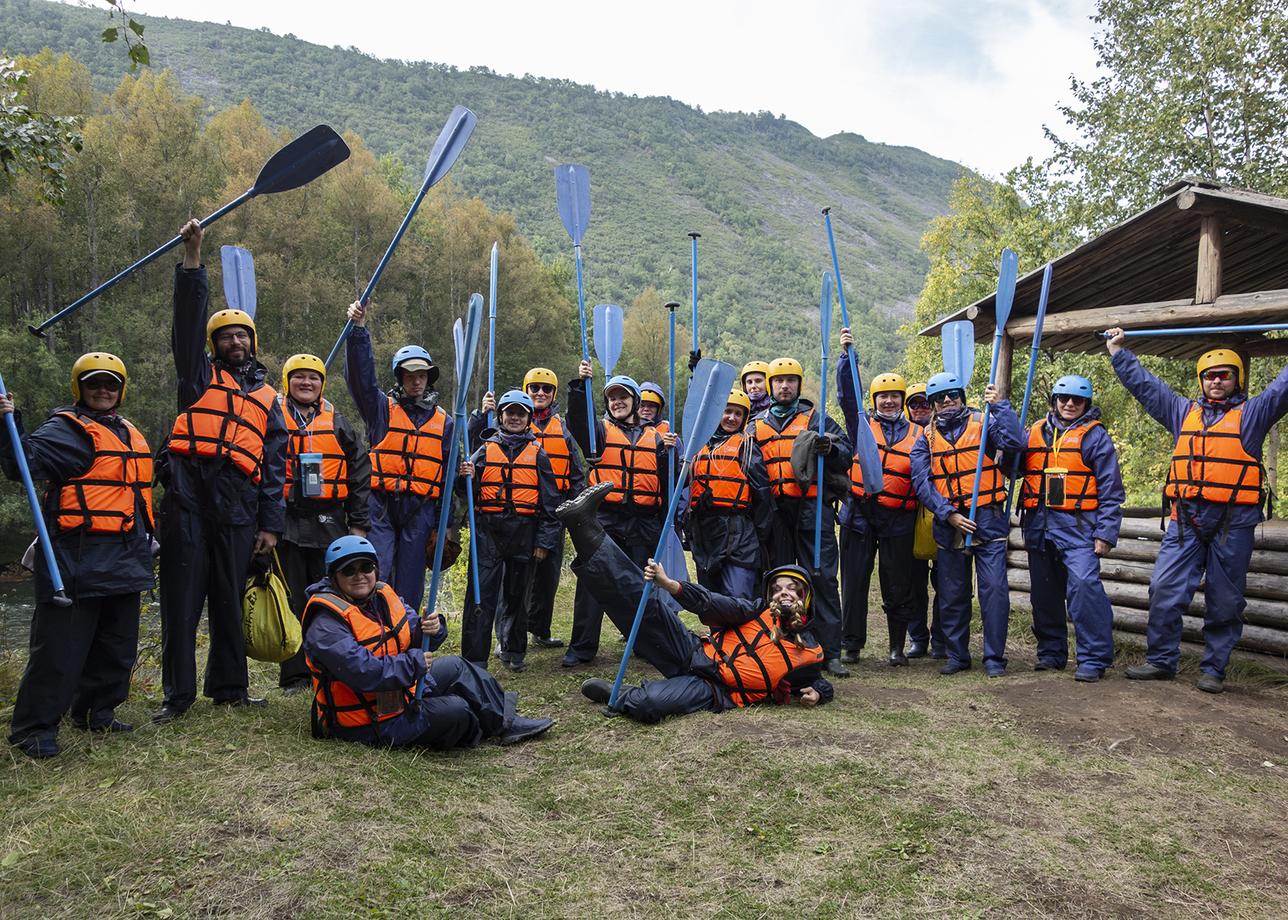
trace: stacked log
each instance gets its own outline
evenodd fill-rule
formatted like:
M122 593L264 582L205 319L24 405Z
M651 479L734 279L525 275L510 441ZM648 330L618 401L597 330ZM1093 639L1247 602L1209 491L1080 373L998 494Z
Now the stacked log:
M1257 528L1252 559L1245 592L1244 628L1238 649L1288 657L1288 521L1270 520ZM1101 578L1112 605L1115 629L1142 634L1146 631L1150 580L1164 532L1159 509L1126 509L1118 544L1101 562ZM1012 605L1030 607L1028 557L1016 517L1008 541L1008 581ZM1183 639L1201 644L1205 601L1202 583L1183 621Z

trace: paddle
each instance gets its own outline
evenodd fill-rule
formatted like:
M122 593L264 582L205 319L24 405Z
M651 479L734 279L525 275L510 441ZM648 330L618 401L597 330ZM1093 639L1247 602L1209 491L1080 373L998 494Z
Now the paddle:
M477 119L470 110L462 106L456 106L449 116L433 147L427 163L422 184L407 213L394 235L358 301L364 306L368 304L376 286L429 189L436 184L449 172L472 135ZM354 320L348 320L325 361L325 366L329 368L354 327Z
M695 363L702 355L699 347L698 318L698 240L701 234L697 232L691 232L687 235L691 238L691 316L692 336L691 363ZM674 364L674 356L671 363Z
M1004 328L1012 309L1018 272L1018 256L1008 248L1004 248L1001 257L998 286L995 301L995 329L989 379L989 386L996 383L1001 341L1005 333ZM969 511L969 520L974 522L976 518L979 493L990 418L990 404L985 403L977 455L977 461ZM973 543L973 534L967 533L964 544L968 549Z
M583 264L581 249L581 242L589 222L591 205L590 194L589 173L584 165L566 164L555 167L556 192L557 206L561 221L573 242L576 274L582 354L582 361L589 361L585 304ZM587 379L584 389L585 394L589 448L591 456L597 456L594 410L590 381Z
M679 480L672 494L664 521L674 521L677 501L682 492L682 485L690 470L693 458L701 447L710 439L722 415L737 372L733 365L703 358L696 366L687 395L683 416L683 428L685 435L684 459ZM614 712L645 609L653 587L653 582L645 581L620 665L612 689L607 709L609 713ZM668 541L674 532L672 526L664 526L653 557L660 560L664 555Z
M1022 434L1026 432L1027 418L1038 359L1052 273L1052 264L1047 262L1044 271L1036 317L1035 328L1030 348L1030 359L1020 417L1020 429ZM1024 455L1021 451L1015 458L1009 479L1006 506L1007 521L1010 521L1014 487Z
M1125 330L1123 334L1128 337L1149 336L1172 336L1202 334L1216 334L1255 333L1288 329L1288 324L1255 324L1249 325L1199 327L1185 328L1163 328L1136 330ZM1107 339L1111 337L1108 332L1100 332L1100 337Z
M974 368L975 354L974 328L971 320L961 320L945 324L941 329L941 347L944 370L958 378L964 388L968 387Z
M623 340L623 313L620 306L613 304L596 304L593 312L594 320L593 333L596 356L604 367L606 376L611 377L622 352Z
M257 311L256 282L253 255L247 250L240 247L225 245L220 250L223 285L226 303L230 309L238 309L246 313L253 319Z
M470 530L470 571L476 612L481 606L481 592L480 588L475 524L475 513L472 483L467 483L466 492L468 526ZM466 347L465 336L461 321L458 317L453 326L453 336L455 355L455 371L458 384L458 391L468 389L469 378L463 375L463 365ZM472 456L468 433L468 425L456 422L462 438L463 456L467 459Z
M488 301L489 317L488 370L487 390L495 396L495 340L498 262L498 243L494 242L490 254L489 302ZM495 428L495 413L489 410L487 424L488 428Z
M249 190L200 221L201 227L206 227L255 196L286 191L306 184L348 158L350 151L343 141L329 126L319 125L288 144L271 157L261 170L254 184ZM28 326L29 331L42 338L46 329L77 311L104 292L181 243L184 237L178 235L173 238L37 326Z
M465 327L457 343L457 390L455 396L453 417L456 428L462 431L465 425L468 382L472 374L482 322L483 299L481 294L475 293L470 296ZM436 613L444 546L448 524L452 492L454 489L462 437L453 436L449 450L447 465L444 471L444 484L440 498L440 507L430 587L425 609L425 618ZM423 650L428 651L428 632L422 643ZM423 697L425 686L423 680L417 694ZM471 543L475 536L471 532Z
M668 416L668 425L671 431L675 431L674 412L676 387L675 382L676 320L675 310L680 306L679 301L669 301L664 305L668 312L668 333L669 349L668 353L669 375L667 404ZM674 482L674 450L667 450L667 473L666 496L669 504ZM694 315L696 321L696 307Z
M862 385L858 371L855 349L851 347L845 350L851 375L856 403L860 413L854 445L862 474L864 491L869 495L877 495L884 488L884 473L879 451L870 427L863 418L866 412ZM851 327L830 215L830 207L822 210L829 245L834 277L839 298L843 326L857 332ZM829 374L830 369L825 365L820 372L824 378Z
M829 366L833 276L826 270L822 276L822 286L820 302L821 364L819 404L816 408L817 434L821 439L825 435L827 383ZM814 545L814 569L816 573L821 572L821 540L824 499L824 456L820 453L817 458L816 469L816 483ZM868 427L861 414L858 427Z

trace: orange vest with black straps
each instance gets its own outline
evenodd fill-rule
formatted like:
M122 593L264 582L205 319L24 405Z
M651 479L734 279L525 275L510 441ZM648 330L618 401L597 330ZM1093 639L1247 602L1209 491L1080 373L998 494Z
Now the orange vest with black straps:
M696 509L702 506L734 512L748 512L751 507L751 490L742 461L746 439L741 433L734 433L717 446L706 445L698 453L692 462L691 493L691 507Z
M411 647L411 632L405 606L392 587L379 581L371 601L378 609L382 606L389 625L377 622L362 612L358 606L333 593L323 592L312 595L303 614L304 626L307 631L311 617L322 611L328 611L336 615L350 630L359 644L376 657L400 654ZM313 708L315 722L329 728L357 729L400 716L405 706L416 697L416 685L398 692L400 705L381 714L377 693L360 693L328 674L307 655L306 662L312 675L314 691Z
M731 697L737 706L744 707L772 698L775 690L787 674L802 666L821 663L824 657L820 647L805 647L783 638L773 642L773 615L766 609L755 618L737 626L718 630L703 639L703 652L716 664L719 677L729 690Z
M616 425L606 421L604 442L599 459L590 472L590 485L606 481L614 483L614 488L603 500L608 503L652 507L660 506L662 502L661 482L658 469L657 454L662 445L662 438L652 426L646 426L635 443L631 444L628 435Z
M918 503L911 477L911 452L916 440L922 432L922 427L911 422L904 436L894 444L887 444L883 429L879 421L869 417L868 421L878 448L883 471L883 489L877 496L877 503L882 506L898 510L914 510ZM859 499L865 496L861 466L856 456L851 465L851 493Z
M93 419L66 410L56 414L79 426L92 441L95 453L90 468L84 473L67 481L56 493L56 522L61 531L83 528L91 533L127 533L135 530L137 504L142 503L149 533L154 529L151 494L153 463L150 448L142 434L127 420L121 418L127 433L128 443L124 442L112 429Z
M1264 498L1262 463L1246 451L1240 437L1243 405L1231 408L1210 426L1204 427L1201 407L1194 403L1183 421L1181 431L1173 450L1164 494L1171 499L1196 499L1225 504L1260 505Z
M530 442L511 460L500 445L489 440L486 444L484 463L480 479L480 497L477 510L484 513L499 513L509 511L525 516L535 515L539 505L539 494L537 460L540 449L536 441Z
M228 458L234 466L254 482L259 483L268 420L276 394L272 387L264 384L245 394L232 373L214 365L210 384L196 402L177 416L168 445L170 453L206 459Z
M408 414L396 400L388 398L388 433L370 450L371 468L371 488L378 491L395 492L409 491L416 495L434 500L440 496L443 484L445 412L438 406L423 426L417 429Z
M1098 488L1094 472L1083 458L1081 451L1082 442L1087 433L1102 423L1098 419L1057 433L1052 445L1047 444L1044 420L1031 426L1025 458L1025 473L1021 494L1022 507L1031 509L1038 507L1043 494L1043 471L1049 468L1065 468L1065 502L1059 505L1043 505L1053 511L1086 511L1098 508Z
M795 438L810 427L815 412L812 408L805 412L798 413L779 433L763 419L755 420L754 437L761 451L765 464L771 491L774 496L798 499L803 497L812 498L817 495L817 484L812 482L804 493L795 478L791 462L791 452Z
M284 396L278 396L279 401L288 435L286 472L283 496L290 500L298 456L303 453L321 453L323 483L320 495L308 500L344 500L348 495L348 469L347 458L335 432L333 404L324 399L307 424L301 428Z
M973 414L955 444L951 443L933 426L926 432L930 454L931 480L942 496L962 510L969 506L972 494L979 451L982 428L981 419ZM978 507L1006 500L1005 478L993 458L985 451L980 480Z
M569 491L571 483L571 455L568 442L565 437L562 421L557 414L552 414L547 421L545 428L539 428L534 420L529 426L549 458L554 476L557 490L563 495Z

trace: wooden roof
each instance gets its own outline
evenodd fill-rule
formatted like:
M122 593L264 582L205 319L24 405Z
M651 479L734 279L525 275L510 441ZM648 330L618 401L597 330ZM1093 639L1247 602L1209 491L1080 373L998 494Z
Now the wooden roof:
M1120 324L1125 329L1271 323L1288 318L1288 199L1187 179L1167 187L1163 200L1055 259L1041 346L1054 351L1094 352L1104 346L1096 331ZM1218 344L1236 347L1251 355L1288 354L1288 340L1256 334L1233 336L1179 336L1131 337L1128 344L1136 353L1191 358ZM1020 345L1031 339L1044 266L1039 266L1020 278L1007 331ZM922 335L937 336L944 322L973 318L977 342L992 338L995 295L991 294L921 330ZM1201 257L1200 240L1206 226L1210 237Z

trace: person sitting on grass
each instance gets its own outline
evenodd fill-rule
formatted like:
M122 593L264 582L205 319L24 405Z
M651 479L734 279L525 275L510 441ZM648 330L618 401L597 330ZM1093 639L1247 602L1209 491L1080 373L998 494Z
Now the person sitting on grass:
M487 737L509 745L541 734L551 727L554 720L526 718L515 714L516 693L503 691L497 681L483 668L455 656L432 658L430 651L422 651L422 621L387 584L378 580L377 550L367 539L353 535L337 538L326 553L327 578L311 587L303 616L305 657L313 679L312 729L314 737L339 739L389 747L422 746L440 750L474 746ZM447 636L445 618L437 614L428 625L430 650L438 648ZM418 699L418 687L423 681L425 693Z
M596 517L597 506L613 485L603 482L560 506L558 515L567 528L577 554L572 570L604 604L609 617L622 632L628 634L647 579L672 596L686 609L697 614L711 634L698 637L654 594L646 605L634 651L661 672L664 678L624 689L610 715L623 714L639 722L655 724L667 716L739 708L762 702L786 703L794 699L806 708L832 700L833 686L822 675L823 651L808 629L812 611L812 585L807 571L795 565L781 565L766 573L764 600L723 596L695 584L674 580L651 558L642 571L606 533ZM594 677L581 684L582 694L595 703L606 704L611 696L611 683Z

